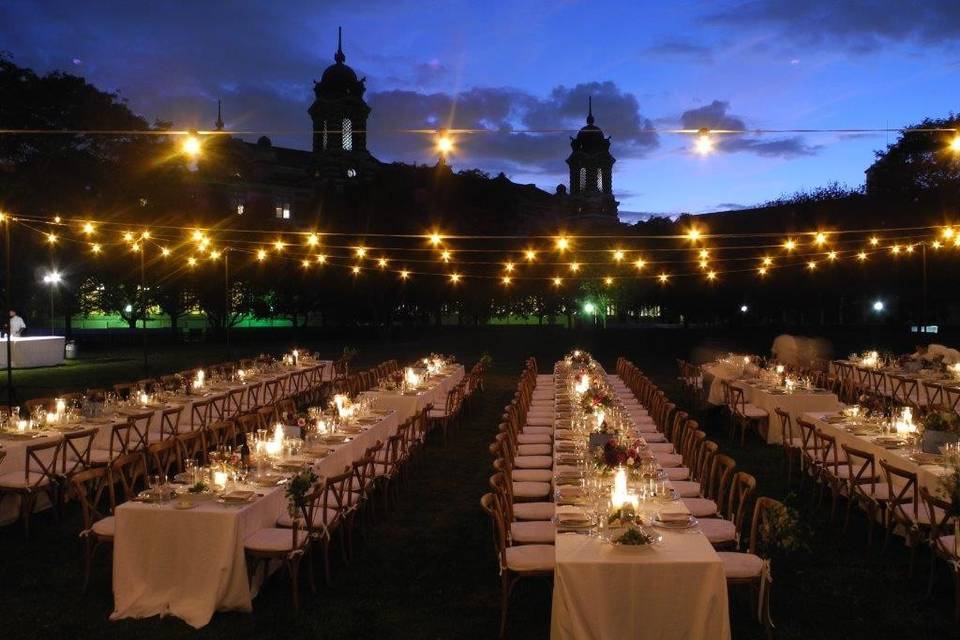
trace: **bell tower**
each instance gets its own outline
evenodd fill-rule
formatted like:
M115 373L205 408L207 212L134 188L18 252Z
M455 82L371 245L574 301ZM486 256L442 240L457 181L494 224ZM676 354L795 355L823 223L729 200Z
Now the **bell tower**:
M571 139L571 153L566 161L569 167L570 177L569 191L571 199L572 213L586 215L616 215L619 202L614 199L612 191L612 166L616 160L610 153L610 138L604 136L602 130L594 124L595 120L592 111L592 96L588 101L588 113L585 126L581 128L576 137Z

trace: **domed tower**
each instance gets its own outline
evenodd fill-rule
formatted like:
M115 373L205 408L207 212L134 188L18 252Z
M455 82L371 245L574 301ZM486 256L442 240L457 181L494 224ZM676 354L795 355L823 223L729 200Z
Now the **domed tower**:
M359 80L353 69L345 64L345 56L342 49L342 30L338 27L338 48L334 57L335 63L325 70L320 81L314 83L315 100L308 110L313 122L313 150L318 160L318 177L340 183L344 181L370 177L375 161L366 148L366 127L370 108L363 98L365 91L365 78Z
M610 152L610 138L604 137L602 130L594 124L595 120L592 111L592 96L588 103L588 113L585 126L581 128L576 137L571 139L571 155L566 159L570 172L570 194L573 213L589 215L616 215L618 203L613 197L612 188L612 169L615 159Z

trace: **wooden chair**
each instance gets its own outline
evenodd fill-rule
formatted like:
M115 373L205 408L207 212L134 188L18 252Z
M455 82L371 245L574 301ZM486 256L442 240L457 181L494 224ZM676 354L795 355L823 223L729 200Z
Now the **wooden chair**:
M933 563L938 557L945 561L952 571L954 579L955 598L954 607L954 618L955 624L960 623L960 557L957 553L957 542L954 537L951 514L953 510L951 503L939 497L932 495L925 487L921 486L919 491L928 513L933 514L931 521L929 543L932 552L928 593L932 595L936 570Z
M30 518L36 506L37 497L45 493L54 509L55 514L59 517L60 495L60 486L58 470L62 447L61 441L54 440L30 445L25 448L25 461L24 470L7 473L0 476L0 499L11 494L20 497L20 511L19 516L23 523L25 538L29 539L29 530Z
M758 618L761 618L768 638L772 638L773 625L770 612L772 581L769 564L769 551L774 541L760 539L765 533L773 536L777 535L776 526L779 519L778 515L786 508L782 503L767 497L759 497L754 506L747 553L731 552L719 552L718 555L723 563L728 586L747 585L757 597L750 600L759 603Z
M745 401L745 396L742 388L731 385L729 387L731 398L731 409L741 427L741 446L745 445L746 432L749 427L753 427L761 439L765 439L769 426L769 414L763 409Z
M838 446L834 436L821 429L816 429L814 433L819 457L820 469L820 478L823 486L829 489L832 495L831 508L831 523L835 518L835 514L838 498L845 494L851 474L849 464L845 456Z
M160 431L159 436L160 440L164 440L174 438L179 434L180 420L184 407L181 406L167 408L161 411L160 424Z
M127 383L118 383L113 385L113 392L122 400L128 400L136 390L136 383L129 382Z
M247 392L246 387L240 387L230 390L227 394L223 411L225 419L232 419L237 417L242 413L244 398Z
M309 554L311 538L309 526L314 520L323 492L322 486L315 486L311 492L305 496L303 504L297 506L298 514L292 521L290 528L272 527L261 529L248 536L244 542L244 552L251 561L248 567L248 579L252 581L258 569L258 564L279 561L285 566L291 578L292 600L294 610L299 610L299 599L298 576L300 563L305 556ZM312 591L316 591L312 564L308 559L309 583Z
M147 471L146 460L142 451L133 451L120 456L111 462L108 471L111 484L114 488L119 484L124 501L132 500L139 494L146 482Z
M869 520L867 541L868 547L872 545L873 533L879 512L882 527L886 528L887 506L889 498L889 485L878 481L879 477L876 468L876 458L871 452L851 446L843 442L842 447L848 462L849 475L847 492L848 502L843 532L847 531L853 506L858 503L867 511Z
M206 432L202 428L197 430L180 433L175 439L178 444L180 460L193 459L198 466L204 466L207 462L207 453Z
M146 411L127 415L127 421L131 428L130 439L128 443L128 449L145 450L149 442L150 426L154 413L153 411Z
M207 445L208 451L215 450L222 446L234 447L237 442L237 432L235 423L232 420L216 421L207 428Z
M91 456L93 448L93 442L98 432L98 428L90 428L79 431L66 433L63 439L60 476L63 480L68 481L75 474L92 466Z
M461 389L459 384L447 392L445 404L443 409L435 408L430 411L427 415L428 423L428 430L432 431L437 428L442 429L444 446L446 445L448 436L448 431L458 418L460 405Z
M915 472L891 465L883 458L879 460L886 482L889 487L888 515L884 548L888 545L893 531L898 524L902 527L911 549L910 576L913 576L917 546L923 537L929 533L933 516L927 510L927 505L920 501L917 476Z
M786 472L786 483L789 488L792 476L793 459L798 460L798 465L802 464L802 454L803 442L801 436L794 436L793 423L790 414L783 410L780 406L774 408L781 425L782 446L784 453Z
M182 467L180 453L180 448L176 438L169 438L148 445L147 455L152 473L160 474L165 478L182 471Z
M85 593L89 585L93 561L98 548L103 545L113 546L115 531L115 520L113 514L116 506L114 488L108 467L96 467L75 473L70 479L73 494L76 495L81 507L83 519L83 529L80 534L85 546L85 565L83 590Z
M193 402L191 406L190 417L191 430L203 430L211 421L211 406L213 401L212 397L207 399L199 399Z
M499 635L505 637L510 592L517 582L525 578L544 577L552 578L556 564L554 545L531 545L510 546L505 520L498 501L493 493L485 493L481 500L481 506L490 517L493 524L494 547L497 555L501 579L501 617Z
M717 550L736 549L740 546L742 528L747 504L756 486L756 479L751 475L741 471L733 474L725 494L720 496L719 503L723 510L723 518L708 518L700 521L701 529L710 542Z
M800 481L798 491L803 489L803 481L805 477L809 477L816 483L820 478L822 464L818 441L816 437L816 426L802 418L798 418L797 423L800 432L801 448L801 468Z

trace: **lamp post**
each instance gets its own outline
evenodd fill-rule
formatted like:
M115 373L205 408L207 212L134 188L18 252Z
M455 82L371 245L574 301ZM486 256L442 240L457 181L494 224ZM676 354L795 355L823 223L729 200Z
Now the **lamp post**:
M62 281L61 275L58 271L54 270L43 276L43 282L49 285L50 289L50 336L54 335L54 296L57 285Z
M7 316L6 348L7 398L8 413L12 410L14 398L14 389L12 375L12 349L9 312L12 308L12 302L11 251L11 242L10 238L12 230L9 216L0 212L0 222L4 222L5 250L5 303L6 308L4 312Z

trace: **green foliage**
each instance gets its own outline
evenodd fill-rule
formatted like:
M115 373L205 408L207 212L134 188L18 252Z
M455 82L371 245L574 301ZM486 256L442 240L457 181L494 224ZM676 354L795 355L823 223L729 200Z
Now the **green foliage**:
M318 479L318 477L310 467L304 469L290 479L287 484L285 494L288 501L288 511L292 519L296 518L298 513L299 509L305 506L305 498Z
M922 424L925 431L936 431L956 434L960 432L960 417L952 411L940 410L932 410L924 416Z
M766 506L766 512L761 515L758 533L758 543L764 555L779 555L810 551L810 541L813 534L810 525L803 521L798 511L794 508L778 502Z

